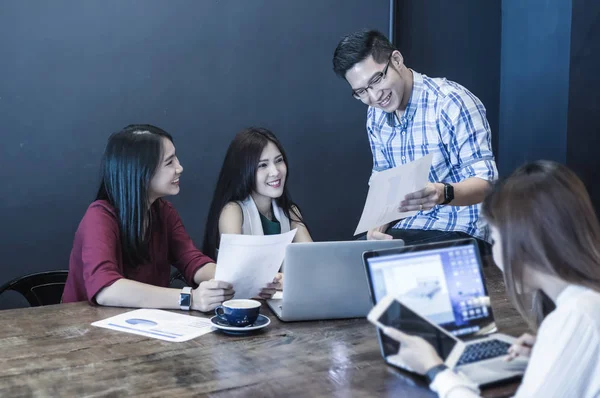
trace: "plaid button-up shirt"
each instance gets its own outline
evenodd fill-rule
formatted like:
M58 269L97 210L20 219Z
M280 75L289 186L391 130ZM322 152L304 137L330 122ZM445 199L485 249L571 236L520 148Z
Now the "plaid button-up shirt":
M429 175L429 181L434 182L458 183L472 177L476 177L489 181L495 180L498 175L491 147L491 132L487 121L485 108L479 99L461 85L442 78L431 78L413 71L413 91L405 112L399 120L394 113L387 113L380 109L369 107L367 113L367 130L373 157L373 174L403 164L413 161L433 152L433 162ZM489 241L489 231L480 216L481 204L467 206L439 205L398 222L393 228L450 231L461 231L477 238Z

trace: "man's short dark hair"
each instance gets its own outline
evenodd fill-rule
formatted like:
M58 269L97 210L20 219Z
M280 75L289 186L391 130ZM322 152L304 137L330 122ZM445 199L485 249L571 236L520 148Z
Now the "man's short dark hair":
M344 78L348 70L371 55L377 63L385 63L392 53L396 49L384 34L375 30L363 30L345 36L339 43L334 53L333 60L333 67L334 71L339 77Z

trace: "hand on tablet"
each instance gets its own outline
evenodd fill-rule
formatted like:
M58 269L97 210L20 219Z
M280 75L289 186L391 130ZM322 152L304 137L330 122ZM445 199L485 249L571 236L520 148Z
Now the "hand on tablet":
M385 327L382 330L386 335L400 343L398 357L409 367L415 372L422 375L435 366L444 363L438 355L433 346L420 337L408 335L392 327Z

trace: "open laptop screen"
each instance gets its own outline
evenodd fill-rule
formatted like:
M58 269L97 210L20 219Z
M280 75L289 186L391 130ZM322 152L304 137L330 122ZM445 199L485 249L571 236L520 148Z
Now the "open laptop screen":
M495 324L486 287L483 278L479 253L475 241L471 239L424 245L409 246L397 249L366 253L365 258L371 290L375 303L388 293L398 297L412 309L457 336L463 338L489 333L495 330Z

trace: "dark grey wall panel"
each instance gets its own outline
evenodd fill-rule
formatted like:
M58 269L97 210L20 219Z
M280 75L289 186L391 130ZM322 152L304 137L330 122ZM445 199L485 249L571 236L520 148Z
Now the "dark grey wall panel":
M589 0L573 0L572 19L570 80L568 114L567 164L583 179L591 196L597 212L600 211L600 190L598 174L600 167L600 130L598 126L598 118L600 114L600 42L600 2Z
M154 123L172 133L185 171L181 181L181 194L173 199L193 239L200 245L211 194L227 146L236 132L249 125L267 126L279 136L290 155L291 193L301 207L316 240L350 239L362 210L372 163L365 127L366 109L349 95L349 88L331 72L331 56L341 36L368 26L388 32L389 1L330 0L292 1L261 0L245 1L146 0L76 1L59 0L50 2L12 0L0 2L0 128L2 140L0 147L0 259L0 282L30 272L67 267L74 231L97 189L100 159L108 134L130 123Z
M502 0L502 27L500 103L499 166L501 174L507 174L524 162L543 159L566 163L567 123L567 112L569 93L569 64L571 24L571 0Z
M464 86L476 95L486 107L488 121L492 131L492 146L497 157L500 74L500 48L501 26L500 0L455 0L451 1L441 0L397 0L395 43L403 54L407 65L418 72L426 74L431 77L445 77Z

